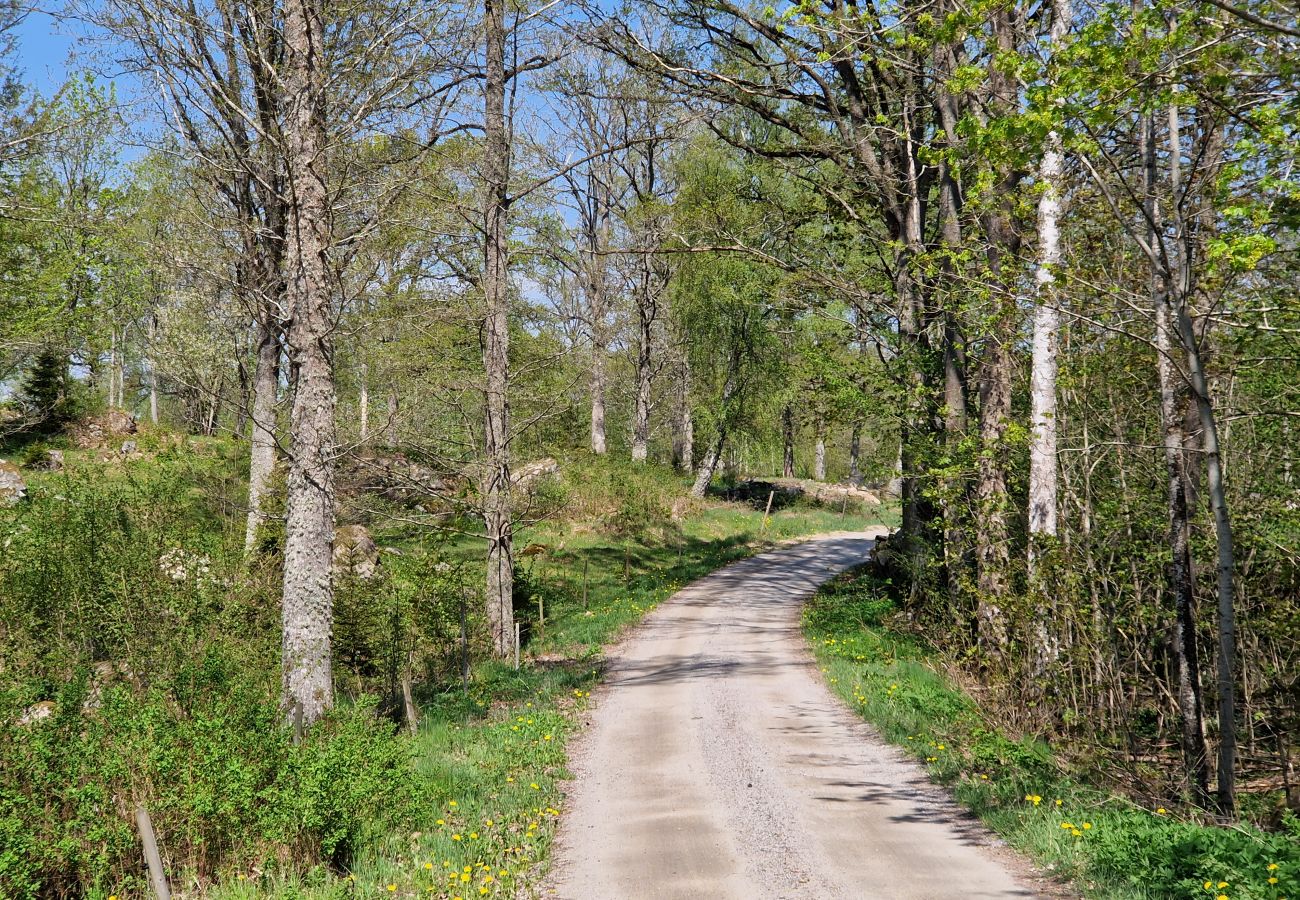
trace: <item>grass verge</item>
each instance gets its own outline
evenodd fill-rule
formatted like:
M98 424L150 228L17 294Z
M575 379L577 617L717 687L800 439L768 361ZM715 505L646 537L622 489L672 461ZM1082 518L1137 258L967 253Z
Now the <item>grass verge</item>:
M1249 826L1218 827L1180 818L1164 808L1144 809L1121 797L1089 786L1070 774L1046 744L1002 734L969 696L940 676L922 646L886 626L893 605L881 587L864 571L855 571L829 582L805 609L804 627L830 687L888 740L925 765L933 780L945 786L1012 846L1032 857L1044 870L1090 897L1112 899L1190 898L1216 900L1280 900L1300 898L1300 821L1288 814L1280 831L1271 833Z

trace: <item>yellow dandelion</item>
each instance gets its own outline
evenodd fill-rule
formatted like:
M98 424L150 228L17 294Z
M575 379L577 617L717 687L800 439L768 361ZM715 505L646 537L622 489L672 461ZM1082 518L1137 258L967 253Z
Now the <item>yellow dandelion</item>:
M1157 815L1166 815L1166 809L1162 807L1158 807L1155 811Z
M387 890L390 892L395 892L397 889L397 885L393 883L387 884Z

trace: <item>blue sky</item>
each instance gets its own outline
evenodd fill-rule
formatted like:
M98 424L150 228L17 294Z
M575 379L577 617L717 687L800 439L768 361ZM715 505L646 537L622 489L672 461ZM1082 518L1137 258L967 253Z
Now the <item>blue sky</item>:
M14 61L20 72L20 79L44 97L52 96L66 81L70 73L88 70L116 84L119 100L129 103L140 98L139 81L134 75L121 76L111 62L106 63L102 60L104 44L88 45L84 39L92 34L88 26L80 22L57 18L41 11L31 11L15 30L16 44Z
M69 55L74 49L77 34L81 33L79 25L69 22L59 22L44 12L33 12L28 14L16 30L17 41L16 62L23 80L33 86L44 96L48 96L64 83L69 69Z

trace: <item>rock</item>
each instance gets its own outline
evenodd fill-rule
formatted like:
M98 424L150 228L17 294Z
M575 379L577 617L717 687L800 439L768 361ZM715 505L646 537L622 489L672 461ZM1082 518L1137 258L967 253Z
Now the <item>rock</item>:
M77 446L82 449L97 449L103 447L109 437L135 434L138 430L136 418L121 410L110 410L104 414L88 418L72 426L68 430Z
M335 575L345 574L364 579L370 579L377 574L380 555L379 549L366 528L360 525L347 525L336 529L334 543L332 570Z
M21 727L25 727L53 716L55 709L55 704L51 701L41 701L26 708L18 719L17 724Z
M163 575L178 584L193 580L202 583L212 582L211 569L211 561L209 557L178 546L165 551L159 558L159 569Z
M122 444L119 451L121 455L126 456L130 455L136 452L137 448L137 442L134 440L125 440Z
M99 419L106 434L117 436L135 434L139 430L135 417L121 410L113 409L102 415Z
M543 479L558 476L560 472L560 466L554 458L544 458L520 466L512 475L512 482L518 489L529 490L539 481Z
M64 456L63 451L55 449L51 449L46 451L45 457L41 465L44 470L52 472L62 471L64 467Z
M27 486L18 468L12 464L4 461L0 461L0 507L12 507L21 501L26 495Z

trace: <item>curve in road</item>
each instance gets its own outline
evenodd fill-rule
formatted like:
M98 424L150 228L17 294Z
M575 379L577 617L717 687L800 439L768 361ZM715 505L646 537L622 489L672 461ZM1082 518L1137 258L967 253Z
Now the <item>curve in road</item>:
M1034 896L1011 872L982 827L929 782L923 770L883 743L831 693L818 674L799 628L799 607L821 582L865 559L873 535L832 535L744 560L693 583L660 606L612 655L609 677L574 753L575 779L568 793L547 894L573 900L615 900L651 898L1007 898Z

